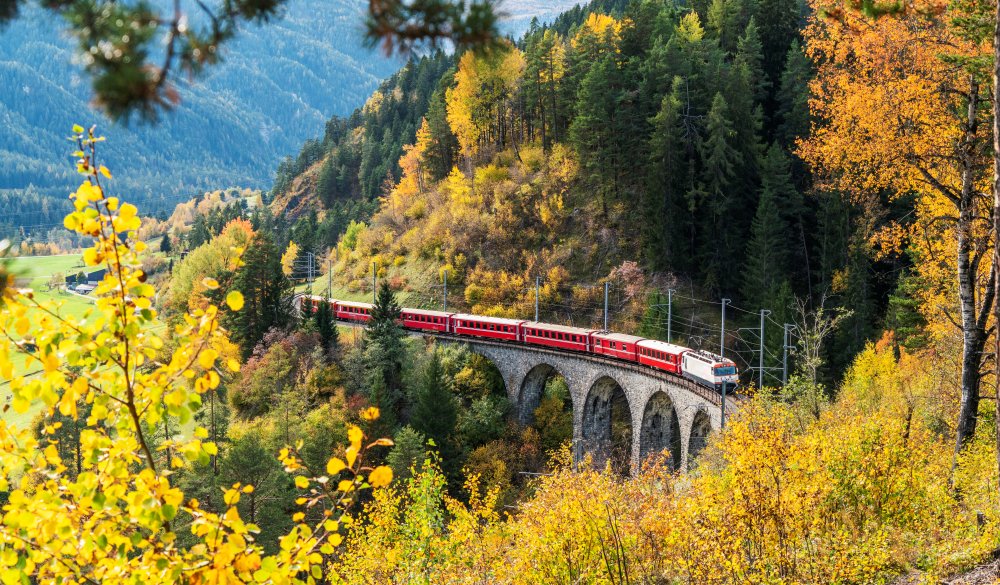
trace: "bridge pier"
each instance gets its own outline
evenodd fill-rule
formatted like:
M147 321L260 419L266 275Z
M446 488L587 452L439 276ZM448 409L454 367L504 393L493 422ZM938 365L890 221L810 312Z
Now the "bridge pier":
M572 403L573 437L572 453L577 463L590 453L596 466L603 466L609 457L628 458L621 468L635 475L646 458L667 451L672 469L686 471L704 446L709 434L720 427L720 397L712 390L698 386L689 380L642 366L601 357L504 342L437 336L438 342L465 345L493 362L503 377L507 393L519 421L523 424L532 424L547 379L554 375L562 375L568 385ZM727 406L730 413L736 410L738 403L733 399ZM620 454L613 450L617 440ZM631 426L626 432L624 420Z

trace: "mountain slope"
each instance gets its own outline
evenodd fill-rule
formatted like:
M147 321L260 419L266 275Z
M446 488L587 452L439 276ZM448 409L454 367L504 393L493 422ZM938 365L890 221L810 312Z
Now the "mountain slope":
M0 108L0 190L36 190L44 195L61 195L72 182L64 137L73 123L97 124L109 139L105 162L118 174L117 188L128 192L151 212L168 209L186 193L235 184L260 188L269 185L275 163L317 131L331 114L347 113L357 106L400 63L362 47L363 0L331 3L290 2L285 17L262 27L248 26L226 50L223 63L192 83L178 78L181 103L156 125L112 126L89 106L89 81L73 62L72 41L53 31L51 14L30 8L23 17L0 34L0 86L6 88Z

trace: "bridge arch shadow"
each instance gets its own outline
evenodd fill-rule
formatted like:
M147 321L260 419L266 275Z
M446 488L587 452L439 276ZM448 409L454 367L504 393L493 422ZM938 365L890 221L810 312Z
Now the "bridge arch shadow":
M542 400L545 395L547 386L554 380L560 379L565 380L561 372L551 364L541 363L530 369L521 382L517 397L515 411L518 422L526 427L535 424L535 413L541 404Z
M699 409L695 415L693 420L689 439L687 457L688 470L692 470L695 468L697 457L707 444L708 437L712 430L711 421L710 416L703 410Z
M640 442L640 461L645 461L649 458L663 454L669 457L667 464L673 470L679 469L682 464L682 436L678 416L672 400L665 391L657 391L647 402L644 410L639 438Z
M627 396L619 383L609 376L602 376L589 389L584 405L582 431L582 452L591 456L595 467L603 467L610 462L612 469L623 475L627 475L631 472L632 418Z

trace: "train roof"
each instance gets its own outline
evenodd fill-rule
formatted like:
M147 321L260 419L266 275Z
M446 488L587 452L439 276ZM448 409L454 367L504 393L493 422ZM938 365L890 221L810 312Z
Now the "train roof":
M637 344L642 347L654 349L658 351L664 351L669 353L678 354L686 351L690 351L690 349L685 347L658 340L644 339Z
M508 325L519 325L525 322L524 320L516 319L483 316L471 314L463 314L453 314L453 319L470 320L489 323Z
M372 308L375 306L370 303L339 300L334 301L339 305L351 306L355 307L368 308Z
M528 327L553 331L583 335L587 335L595 331L594 330L577 327L567 326L533 321L523 322L523 327Z
M407 308L403 308L402 313L406 314L423 315L427 316L448 317L454 315L454 313L442 311Z
M594 337L599 338L628 343L637 343L646 339L642 337L632 335L610 332L596 332Z
M687 354L703 361L709 361L713 363L729 363L736 364L732 360L704 350L689 350Z

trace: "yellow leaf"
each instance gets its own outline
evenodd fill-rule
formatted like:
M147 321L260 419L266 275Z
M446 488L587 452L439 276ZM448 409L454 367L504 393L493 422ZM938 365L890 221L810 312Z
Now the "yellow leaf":
M218 356L218 352L213 349L207 349L199 354L198 359L199 365L206 370L213 367Z
M348 430L348 438L351 445L356 451L360 449L362 438L363 440L363 433L359 427L355 426L350 426Z
M376 488L383 487L391 483L393 475L391 468L387 466L378 466L370 474L368 480L371 485Z
M296 476L294 480L296 486L301 489L305 489L309 487L309 482L307 478L303 476Z
M104 176L109 179L113 178L109 170L105 166L101 165L99 168L99 172Z
M244 299L242 294L238 291L231 291L226 298L226 303L229 308L234 311L240 311L244 305Z
M346 465L340 458L334 457L329 460L327 464L327 473L332 476L337 474L346 469Z
M214 290L219 288L219 284L217 280L213 278L205 278L201 281L204 287L210 290Z

